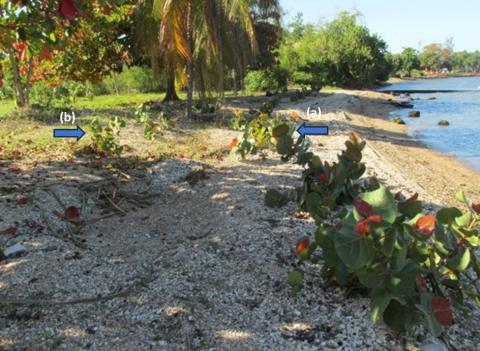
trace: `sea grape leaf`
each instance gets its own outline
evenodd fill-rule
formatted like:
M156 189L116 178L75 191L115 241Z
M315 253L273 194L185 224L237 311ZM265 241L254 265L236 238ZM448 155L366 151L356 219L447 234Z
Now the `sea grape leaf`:
M451 268L457 271L462 272L466 271L468 268L470 264L471 260L471 254L469 249L467 249L463 252L460 252L456 255L453 257L448 259L447 261L447 265Z
M391 300L391 296L387 291L383 290L375 289L377 290L372 291L371 298L371 319L374 323L375 322L377 321L379 316L382 315L389 304Z
M394 197L386 187L381 187L374 191L365 193L360 196L363 200L370 204L373 208L373 213L381 215L383 218L383 220L391 224L395 222L397 214L397 206Z
M344 221L342 228L335 234L335 247L337 253L341 259L350 269L357 270L367 265L374 258L374 250L373 241L370 236L360 236L354 229L353 217L350 216L348 220Z
M462 216L462 212L458 209L453 207L451 208L444 208L438 211L437 216L437 220L441 223L445 225L450 225L454 222L456 218Z
M415 324L415 314L412 309L402 305L399 301L392 299L385 310L383 314L383 320L390 328L399 333L403 333Z

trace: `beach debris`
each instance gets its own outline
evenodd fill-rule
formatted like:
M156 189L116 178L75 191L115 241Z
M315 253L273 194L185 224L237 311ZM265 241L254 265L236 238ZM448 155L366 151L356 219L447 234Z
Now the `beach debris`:
M69 206L71 207L66 208L64 212L65 213L62 213L56 210L52 212L54 215L67 221L73 224L80 224L81 220L80 219L80 211L77 207L73 206Z
M404 125L406 124L404 120L399 116L395 116L392 118L392 122L393 122L400 125Z
M448 349L445 344L441 341L437 339L436 340L421 347L421 350L424 351L447 351Z
M23 196L24 195L21 195L17 196L15 201L17 205L23 205L27 204L28 200L27 197Z
M448 126L450 125L449 121L445 120L440 120L438 123L439 126Z
M412 118L416 118L420 117L421 113L419 112L421 111L415 110L409 112L409 117Z
M9 247L5 248L3 253L5 257L15 257L22 254L26 251L26 249L22 244L18 243Z
M17 228L15 227L10 227L3 230L0 230L0 234L1 236L6 235L15 235L17 231Z

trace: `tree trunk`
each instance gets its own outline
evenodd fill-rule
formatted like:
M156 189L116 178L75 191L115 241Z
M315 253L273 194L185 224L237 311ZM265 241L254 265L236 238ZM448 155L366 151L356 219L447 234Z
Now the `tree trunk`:
M28 70L26 83L24 95L25 101L25 106L29 106L30 102L29 98L30 96L31 83L31 79L33 72L33 57L31 57L29 61L29 66Z
M235 67L232 71L233 87L234 96L237 96L238 95L238 91L236 75L236 70Z
M112 75L112 76L115 92L116 96L119 96L118 84L117 81L116 74L113 70Z
M171 62L166 63L166 78L167 82L166 91L166 95L163 101L165 102L172 101L176 101L180 100L176 92L175 83L175 70Z
M19 69L15 56L15 55L12 50L9 53L9 57L12 70L15 89L15 93L16 103L17 107L22 108L26 107L27 105L22 85Z
M193 118L193 100L194 78L194 56L193 21L193 16L191 3L189 1L187 15L188 16L187 23L187 38L189 49L189 58L187 64L188 85L187 102L187 118Z

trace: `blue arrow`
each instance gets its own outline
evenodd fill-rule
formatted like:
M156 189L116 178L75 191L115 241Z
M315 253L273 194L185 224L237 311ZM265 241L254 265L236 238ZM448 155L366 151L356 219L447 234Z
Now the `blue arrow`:
M329 135L329 127L327 126L317 126L313 125L307 126L304 121L304 123L297 129L297 131L303 138L307 135L322 135L324 136Z
M86 133L84 130L77 125L77 129L54 129L53 132L53 137L56 138L76 138L78 142Z

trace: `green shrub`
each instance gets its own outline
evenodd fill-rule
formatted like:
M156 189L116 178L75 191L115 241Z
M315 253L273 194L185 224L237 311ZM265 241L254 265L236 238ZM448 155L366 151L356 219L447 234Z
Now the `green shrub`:
M247 73L244 80L244 84L245 88L248 93L252 93L261 91L274 90L278 89L278 84L273 76L269 70L252 70Z
M413 78L421 78L423 75L422 71L418 69L414 69L410 71L410 76Z
M32 103L48 108L54 107L59 108L71 107L78 97L82 97L86 96L87 88L83 83L68 81L61 85L53 87L43 82L40 82L33 85L30 98Z
M450 125L449 121L445 120L440 120L438 123L439 126L448 126Z
M158 112L152 111L148 103L140 104L135 113L135 118L137 122L143 124L144 128L144 135L147 140L152 140L164 130L171 128L172 124L169 114L162 111Z
M90 122L89 128L92 141L92 148L94 152L103 154L119 156L123 151L123 147L118 143L118 139L121 130L126 124L124 120L118 117L113 117L109 119L107 126L103 126L97 118Z
M253 154L260 150L274 147L285 155L294 154L301 147L306 147L303 140L297 140L297 144L293 140L293 135L296 129L296 125L295 120L292 116L278 115L274 117L266 113L262 113L250 119L240 114L235 115L232 123L243 131L243 135L241 140L233 139L230 145L231 153L240 154L243 159L249 154ZM234 120L239 118L239 122Z
M301 260L323 261L322 272L325 278L351 290L363 291L370 297L372 321L376 321L381 317L388 326L397 332L405 332L421 321L434 336L438 336L454 321L453 308L466 311L465 301L470 298L480 306L480 259L476 253L480 244L480 204L470 204L463 192L458 192L455 197L469 210L463 211L457 208L444 208L433 214L425 214L417 195L402 201L393 196L389 190L374 183L362 189L357 181L366 169L361 162L361 152L365 145L353 134L337 163L330 165L306 149L297 149L295 154L278 150L285 161L295 156L297 163L304 165L304 184L298 199L300 205L306 207L318 226L313 240L305 236L297 243L296 252ZM289 274L288 281L295 293L303 288L304 273L298 270ZM283 199L276 193L269 193L271 204ZM318 246L322 249L321 256L316 255Z
M368 291L371 299L371 313L373 321L377 321L380 315L389 327L398 332L405 332L421 320L434 336L439 336L444 328L453 324L453 308L465 309L465 299L472 298L480 306L480 261L475 252L480 243L480 216L468 202L462 191L456 195L469 209L466 213L457 208L443 208L435 214L424 214L420 202L414 197L405 201L397 201L386 188L382 187L377 190L361 194L354 202L353 208L334 227L324 223L320 224L315 234L315 240L301 252L302 259L309 259L318 245L322 248L324 263L323 272L325 276L343 286L352 286L359 284Z
M114 74L103 81L107 90L110 94L114 94L118 92L119 94L138 93L145 93L154 92L159 90L158 82L154 77L152 69L145 67L134 66L123 70L120 74Z

